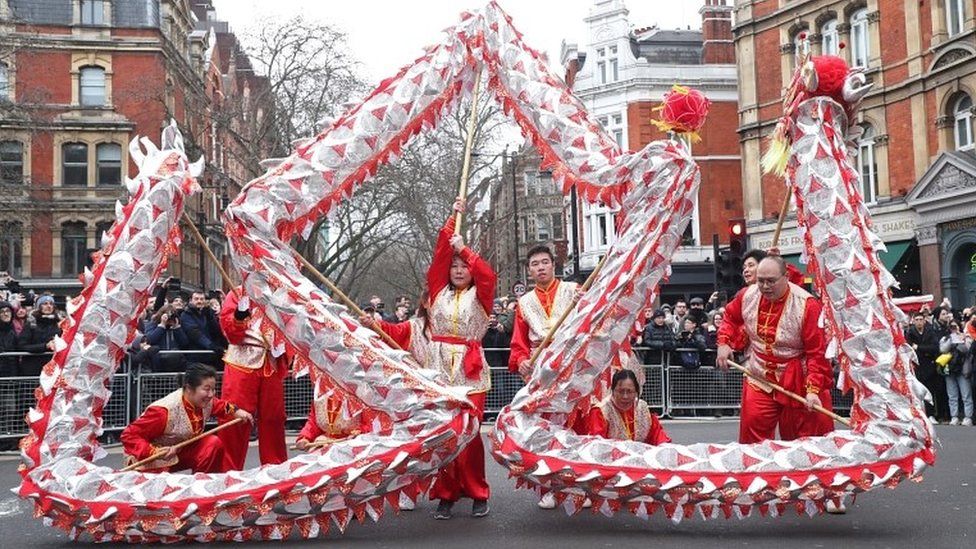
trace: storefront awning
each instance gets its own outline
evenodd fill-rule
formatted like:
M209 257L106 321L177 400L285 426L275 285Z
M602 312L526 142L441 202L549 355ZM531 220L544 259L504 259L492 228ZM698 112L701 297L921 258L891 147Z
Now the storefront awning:
M889 271L893 271L901 259L912 244L912 240L904 240L906 241L890 242L886 243L887 251L879 253L881 262ZM800 263L800 254L789 254L782 257L788 263L793 265L799 269L802 273L806 274L806 266Z

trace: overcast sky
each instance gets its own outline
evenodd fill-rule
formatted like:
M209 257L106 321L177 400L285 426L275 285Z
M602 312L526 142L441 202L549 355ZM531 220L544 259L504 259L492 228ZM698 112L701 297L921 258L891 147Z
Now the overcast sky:
M393 75L398 69L421 55L423 47L441 41L440 31L457 23L460 12L467 9L481 9L488 0L214 0L218 18L229 22L235 31L241 32L270 17L289 18L298 13L333 25L346 32L353 55L362 63L362 76L372 83ZM511 15L517 28L524 33L526 42L532 47L547 52L552 64L557 64L562 39L583 45L587 39L583 19L589 12L594 0L499 0L500 5ZM644 27L656 24L663 28L700 28L699 6L704 3L693 0L631 0L625 3L630 11L629 19L632 26Z

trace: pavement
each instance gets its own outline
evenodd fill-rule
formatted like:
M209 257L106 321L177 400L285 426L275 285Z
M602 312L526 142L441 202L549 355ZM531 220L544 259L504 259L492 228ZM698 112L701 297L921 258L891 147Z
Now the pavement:
M466 549L514 547L581 548L608 547L646 547L674 544L682 549L746 547L780 549L834 547L955 549L976 547L976 429L971 427L938 426L938 461L921 483L904 482L893 490L882 489L861 495L846 515L799 516L792 514L777 518L764 518L756 514L747 519L687 520L676 525L659 513L645 520L623 512L613 517L585 513L571 517L559 510L538 510L533 492L515 489L505 470L489 457L487 461L489 481L493 490L490 516L478 519L470 517L470 501L463 500L456 505L453 520L437 522L430 517L436 505L428 501L419 502L416 511L385 515L379 522L352 523L343 535L333 531L324 539L303 540L293 537L288 546L305 547L326 543L341 547L462 547ZM62 531L44 526L40 519L34 519L27 504L6 491L0 492L0 547L74 547ZM663 422L675 442L730 441L737 435L737 421L727 420L667 420ZM0 487L14 487L18 483L16 456L0 456ZM253 542L233 547L258 547L272 542ZM249 453L249 466L256 457L256 449Z

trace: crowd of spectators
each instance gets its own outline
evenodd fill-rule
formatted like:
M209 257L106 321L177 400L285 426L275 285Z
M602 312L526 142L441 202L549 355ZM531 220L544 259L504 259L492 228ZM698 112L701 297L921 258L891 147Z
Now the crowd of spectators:
M915 375L927 387L933 398L933 403L926 403L926 412L932 422L971 426L973 422L973 405L974 397L972 380L973 366L976 361L976 345L972 345L976 337L976 306L956 311L948 300L944 301L934 309L924 306L912 316L911 322L905 329L905 338L915 351L918 359Z
M703 364L711 364L714 360L714 354L705 351L717 349L717 334L724 315L724 309L719 292L714 292L707 301L698 296L687 301L678 298L673 305L665 303L656 309L645 309L642 320L636 328L631 342L634 347L643 351L644 364L663 364L666 357L670 360L670 364L694 369Z

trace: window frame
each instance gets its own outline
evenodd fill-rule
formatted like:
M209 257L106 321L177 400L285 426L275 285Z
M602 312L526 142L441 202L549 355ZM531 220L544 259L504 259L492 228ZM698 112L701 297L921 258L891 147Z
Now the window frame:
M105 4L104 0L79 0L79 24L85 26L105 26L105 21L104 14ZM88 20L86 20L86 11L88 15Z
M23 276L23 238L24 234L23 223L15 221L5 221L0 223L0 270L7 271L12 277L17 278Z
M873 204L877 202L878 196L878 178L877 155L875 154L876 138L874 127L869 124L862 124L864 130L861 137L858 141L858 171L861 181L861 189L863 202L866 204ZM865 178L865 168L867 168L869 177Z
M9 64L5 62L0 62L0 102L11 101L10 93L11 89L11 82L10 75L11 69Z
M952 37L962 33L965 29L965 19L966 13L965 8L965 4L963 0L946 0L944 5L946 14L946 31L948 36ZM955 26L953 19L954 13L956 16Z
M840 39L839 29L838 28L839 24L836 18L825 20L821 27L821 55L838 55L840 51L839 45Z
M89 144L84 142L74 141L61 143L61 187L71 187L80 188L87 187L89 182ZM84 147L84 163L77 161L69 161L67 157L67 149L73 146ZM83 183L69 183L68 173L69 168L78 170L80 174L82 165L84 176Z
M0 180L3 184L20 185L24 183L25 179L25 173L24 169L25 163L25 147L23 142L11 139L0 141ZM4 147L11 144L19 146L19 161L7 160L4 159ZM9 166L18 166L19 176L15 179L8 179L5 175Z
M122 172L122 164L123 158L122 147L118 143L110 142L96 144L95 152L96 186L117 186L121 185L123 179ZM117 150L118 156L117 160L101 159L101 152L111 149ZM114 169L117 181L104 181L102 175L103 170ZM110 163L110 162L118 164L115 166L103 166L103 163Z
M79 68L78 93L78 97L79 105L84 108L96 108L108 106L108 95L107 72L105 68L97 65L87 65ZM86 73L91 74L97 70L101 77L101 103L90 103L86 102L86 94L84 93L86 89L85 77ZM93 87L89 84L88 88L91 89Z
M870 62L871 48L868 15L866 7L854 12L851 17L850 29L851 43L851 63L852 67L868 67Z
M61 270L62 276L69 277L81 273L87 265L87 234L88 228L86 223L82 221L66 221L61 224ZM68 234L68 230L77 230L77 234ZM74 268L69 269L69 265ZM80 252L78 247L80 244Z
M959 151L966 151L976 149L976 141L974 141L973 120L973 102L971 97L967 94L960 94L952 103L952 107L954 150ZM961 123L965 122L966 136L969 141L963 145L961 140L960 131ZM969 107L960 107L964 101L969 101Z

